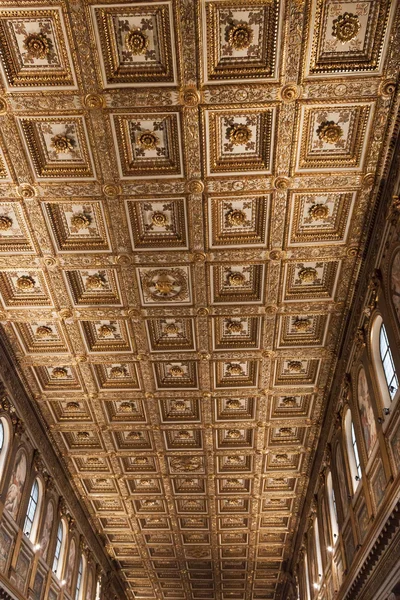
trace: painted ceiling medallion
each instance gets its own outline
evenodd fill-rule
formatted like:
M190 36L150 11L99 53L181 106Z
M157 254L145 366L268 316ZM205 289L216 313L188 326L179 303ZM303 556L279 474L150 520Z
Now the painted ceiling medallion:
M115 366L110 369L110 377L113 378L122 378L126 376L127 372L126 368L122 366Z
M282 399L282 403L284 406L291 407L295 407L297 403L295 397L286 397Z
M132 402L122 402L119 406L119 410L123 412L132 412L135 408L135 404Z
M199 469L202 465L202 461L201 457L191 456L193 457L180 457L172 458L170 462L171 468L176 471L185 472L195 471ZM192 480L188 480L189 482Z
M301 269L298 275L301 282L309 284L314 283L317 277L317 270L311 267L307 267L302 269Z
M178 400L172 403L172 407L175 411L180 412L182 412L186 410L186 405L184 401L182 400Z
M77 433L77 438L80 439L88 439L90 437L90 433L86 431L81 431ZM105 480L96 480L99 482L103 481Z
M233 455L231 456L227 456L227 463L232 465L235 464L240 464L241 460L242 459L238 456Z
M342 138L343 134L343 129L338 124L333 121L323 121L317 129L317 134L319 139L329 144L335 144Z
M23 41L23 45L29 56L36 59L45 59L50 53L52 44L50 39L42 33L40 32L38 33L34 33L27 35Z
M240 409L242 406L240 400L236 399L229 399L226 404L227 408L234 410L236 409Z
M279 432L280 436L285 437L291 436L293 433L293 429L289 427L283 427L279 429Z
M183 430L182 430L178 432L177 437L182 440L186 440L191 438L191 436L190 432Z
M9 230L12 226L13 222L11 218L5 215L1 215L0 218L0 230L3 231Z
M227 483L228 486L236 486L241 485L241 483L239 479L229 479Z
M287 454L283 453L284 454L276 454L275 457L275 462L279 463L283 463L287 462L288 458L289 458Z
M66 408L70 410L80 409L80 405L79 402L71 401L66 404Z
M138 146L142 148L147 151L156 149L160 142L159 138L150 130L142 131L138 136L136 141Z
M361 25L357 15L350 13L346 12L337 17L333 22L332 33L333 37L339 40L342 44L346 44L356 38L360 30Z
M179 333L179 329L177 325L178 324L171 322L173 323L167 323L164 328L164 332L168 335L176 335Z
M142 505L145 507L153 507L157 505L157 501L153 500L143 500Z
M228 276L228 282L230 286L238 287L243 285L245 281L245 277L242 273L238 272L231 272Z
M93 275L89 275L86 280L86 287L88 290L92 290L104 288L105 282L103 278L100 274L95 274Z
M329 213L329 209L327 205L325 204L315 204L310 207L309 212L310 217L314 221L322 220L328 217Z
M98 333L99 333L99 337L109 337L113 336L115 329L113 326L105 324L104 324L100 326Z
M173 290L174 286L174 282L168 279L161 276L155 284L155 287L157 291L160 295L165 296L169 295Z
M233 430L228 430L226 436L229 439L239 439L243 436L242 435L240 431L236 429L231 429Z
M91 220L89 216L83 213L79 213L72 216L71 221L72 226L79 230L86 229L88 228L91 222Z
M174 268L166 269L153 269L144 272L142 276L142 284L143 292L147 302L167 301L176 300L187 300L188 296L188 284L186 272L180 268Z
M157 211L152 214L151 219L153 225L157 227L164 227L166 226L168 222L168 218L167 217L164 213Z
M173 365L169 370L169 372L172 377L183 377L184 373L183 369L178 365Z
M302 318L296 318L293 323L293 327L296 331L300 332L304 332L308 330L311 324L311 323L310 319L306 318L300 319Z
M58 134L51 138L51 142L50 145L54 150L57 154L64 154L72 152L74 148L75 144L75 140L72 138L64 135Z
M22 291L27 291L32 290L35 286L35 280L30 276L26 275L22 275L17 279L16 284L18 288Z
M149 39L141 29L137 28L138 29L132 29L125 37L125 44L127 48L132 54L136 55L140 55L145 53L147 49L149 43Z
M240 376L244 374L241 365L237 363L232 363L228 365L226 369L226 373L232 376Z
M289 361L288 363L288 367L289 371L293 372L297 372L297 373L302 371L302 362L300 361Z
M229 321L226 326L226 327L229 332L229 333L236 334L240 333L243 329L243 325L241 321Z
M226 219L231 226L241 226L245 224L247 219L246 213L244 211L237 209L229 211L226 215Z
M142 433L137 431L130 431L127 437L131 439L138 440L142 438Z
M66 369L62 367L57 367L52 370L52 376L57 379L63 379L67 378L68 373Z
M234 124L227 129L226 135L228 140L234 145L243 145L250 141L253 135L251 130L249 126L244 124Z
M48 338L52 333L52 328L48 326L43 325L36 328L36 336L42 338Z

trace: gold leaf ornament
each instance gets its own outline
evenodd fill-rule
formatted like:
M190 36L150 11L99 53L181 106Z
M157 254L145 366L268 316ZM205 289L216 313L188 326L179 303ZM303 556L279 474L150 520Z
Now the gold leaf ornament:
M1 215L0 218L0 229L1 231L5 231L9 230L12 226L12 219L9 217L5 215Z
M147 131L142 132L138 135L137 140L137 145L145 150L154 150L157 146L159 144L159 140L157 136L151 131L147 130Z
M352 13L345 12L334 20L332 24L332 35L343 44L345 44L351 41L356 38L360 30L361 24L358 18L358 16Z
M252 137L252 132L249 126L242 124L234 124L228 128L227 132L227 136L230 142L234 145L243 145L250 141Z
M315 204L309 208L309 214L312 220L316 221L318 220L322 220L328 217L329 213L329 209L327 205L323 204Z
M42 338L48 338L52 333L52 328L48 326L43 325L36 328L36 336Z
M229 211L226 216L228 223L233 226L239 226L243 225L246 221L247 218L245 212L241 210L237 209L232 209L234 210Z
M242 273L238 272L231 272L228 276L228 281L229 285L234 287L238 287L243 285L245 281L245 277Z
M299 278L302 283L312 284L317 278L317 270L312 267L307 267L302 269L301 269L299 273Z
M244 374L241 365L237 363L232 363L234 364L229 364L226 369L227 374L231 375L232 376L240 376Z
M85 229L89 227L91 221L89 217L83 213L79 213L72 216L71 220L71 224L78 230Z
M43 60L50 54L51 48L51 40L46 36L40 32L38 33L33 33L26 36L23 41L23 47L27 52L29 56L34 58Z
M87 277L86 282L86 288L89 290L102 289L105 284L105 282L103 278L98 274L94 274Z
M317 129L317 134L319 139L329 144L336 144L340 140L343 135L343 130L338 124L333 121L323 121Z
M52 370L52 376L57 379L66 379L68 374L66 369L63 367L57 367Z
M27 291L32 290L35 286L35 281L31 276L27 275L21 275L17 280L16 284L18 288L22 291Z
M168 220L167 216L163 213L159 211L157 211L152 214L151 219L153 225L159 227L163 227L167 224Z
M72 152L74 148L75 144L74 139L65 135L58 134L51 138L50 146L55 150L56 154L64 154Z
M301 332L306 332L309 328L311 324L311 322L309 318L297 318L293 323L293 327L296 331Z
M243 325L241 321L235 321L231 320L233 321L229 321L226 326L227 329L230 333L235 334L241 333L243 329Z
M171 322L173 323L167 323L164 328L164 332L168 335L175 335L179 333L179 329L177 325L178 324Z
M253 40L254 34L253 29L245 22L239 22L229 28L227 36L229 44L236 50L243 50L249 47Z
M184 373L183 368L178 365L173 365L169 370L169 374L173 377L177 377L175 378L182 377L183 377Z
M132 54L136 55L140 55L145 53L148 47L149 39L141 29L137 28L127 33L125 37L125 44L127 48Z

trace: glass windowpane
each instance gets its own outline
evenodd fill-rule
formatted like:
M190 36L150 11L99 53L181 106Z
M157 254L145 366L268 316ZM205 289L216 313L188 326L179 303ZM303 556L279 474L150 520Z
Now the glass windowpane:
M380 354L384 373L390 397L392 401L398 389L399 385L398 378L396 372L392 354L389 343L385 327L383 322L380 329Z

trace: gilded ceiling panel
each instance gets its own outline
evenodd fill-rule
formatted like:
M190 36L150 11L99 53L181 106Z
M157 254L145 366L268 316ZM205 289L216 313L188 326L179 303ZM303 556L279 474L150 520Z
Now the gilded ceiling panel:
M399 102L396 84L400 68L400 12L390 0L165 0L126 2L78 0L43 3L3 1L0 13L0 320L27 390L37 408L107 551L118 562L127 598L153 600L281 600L286 566L291 556L325 402L365 240Z

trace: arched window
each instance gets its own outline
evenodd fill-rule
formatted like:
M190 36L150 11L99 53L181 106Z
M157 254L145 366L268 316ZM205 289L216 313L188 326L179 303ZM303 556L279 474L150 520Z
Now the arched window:
M88 572L87 578L86 595L86 600L93 600L93 571L89 569Z
M82 555L79 563L78 574L77 578L75 596L75 600L80 600L81 596L82 579L83 575L83 558Z
M377 315L374 320L371 331L371 345L374 365L380 393L384 409L389 409L399 387L399 380L389 342L386 329L381 316Z
M380 355L386 382L391 401L392 401L395 396L399 386L399 383L394 363L393 358L384 324L382 321L380 329L379 340Z
M308 564L308 560L306 552L304 555L304 566L305 574L306 594L306 600L311 600L310 582Z
M95 600L100 600L101 594L101 582L100 577L97 581L96 588L96 596Z
M61 581L63 570L63 560L65 551L66 541L66 528L65 523L63 519L61 519L58 527L55 552L53 562L52 570L57 576Z
M328 501L330 520L332 540L332 546L334 546L338 540L338 522L337 509L335 495L333 487L332 476L330 470L327 476L327 487Z
M27 510L23 530L26 536L34 543L36 539L40 512L40 507L42 495L42 483L37 477L34 482L32 487Z
M318 519L319 518L315 517L314 522L314 537L316 554L317 562L317 575L318 579L316 583L320 584L319 583L322 577L323 571L322 559L321 554L321 550Z
M355 434L354 424L352 422L351 424L351 440L355 462L357 472L357 476L355 477L356 481L360 480L362 476L359 456L356 437Z
M345 426L347 450L347 453L351 476L352 482L353 493L355 492L361 479L362 475L357 443L354 426L350 410L348 408L345 418Z
M5 465L8 451L9 447L9 441L10 437L9 432L9 426L7 420L3 418L0 418L0 481L1 481L4 470Z

